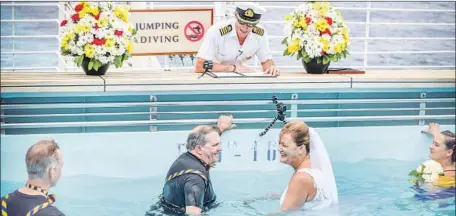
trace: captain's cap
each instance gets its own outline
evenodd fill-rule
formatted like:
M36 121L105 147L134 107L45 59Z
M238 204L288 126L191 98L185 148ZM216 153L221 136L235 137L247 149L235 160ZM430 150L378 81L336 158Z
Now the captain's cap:
M259 23L262 14L266 13L266 9L262 7L258 4L251 2L240 2L236 4L236 7L237 17L241 22L255 25Z

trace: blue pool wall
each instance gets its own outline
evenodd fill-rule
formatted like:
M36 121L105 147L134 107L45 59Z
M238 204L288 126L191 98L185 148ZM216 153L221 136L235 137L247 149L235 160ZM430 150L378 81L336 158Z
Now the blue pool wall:
M164 176L172 162L179 154L178 145L185 143L189 131L166 131L162 132L107 133L67 134L13 135L1 135L1 181L25 181L27 177L25 166L25 155L28 148L41 139L53 139L58 142L64 154L64 166L63 177L85 175L119 178L145 178L153 176ZM324 141L333 163L342 162L357 162L370 159L388 159L402 161L419 161L428 159L429 145L432 141L431 137L420 132L426 126L384 126L380 127L352 127L330 128L316 128ZM264 137L259 137L260 129L234 129L223 134L222 139L223 148L221 161L213 171L263 170L268 172L289 167L278 162L278 152L274 161L271 156L268 161L268 143L278 140L279 129L271 129ZM442 125L442 130L448 130L455 131L455 125ZM257 141L257 158L254 162L254 145ZM182 147L181 153L187 151ZM233 147L235 142L239 148ZM238 153L242 156L234 156Z

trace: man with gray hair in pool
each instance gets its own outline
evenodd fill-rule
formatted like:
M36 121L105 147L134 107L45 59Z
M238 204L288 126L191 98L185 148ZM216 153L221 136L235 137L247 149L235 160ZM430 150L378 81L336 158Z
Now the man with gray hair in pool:
M167 174L162 196L160 202L166 214L181 215L185 214L194 215L198 215L210 208L214 206L216 198L209 175L209 171L219 159L219 154L222 149L220 144L221 136L223 132L232 128L232 116L222 116L218 118L217 126L201 125L194 128L188 136L186 146L188 151L179 156L171 166Z
M25 160L28 174L28 179L24 187L2 197L2 204L1 206L2 216L63 216L64 214L51 204L55 201L55 194L48 194L49 189L57 184L61 175L63 164L63 156L58 144L53 140L41 140L29 148L26 154Z

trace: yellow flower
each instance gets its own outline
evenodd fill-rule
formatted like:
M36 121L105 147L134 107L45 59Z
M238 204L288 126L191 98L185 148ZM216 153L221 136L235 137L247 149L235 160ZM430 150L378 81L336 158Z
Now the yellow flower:
M319 39L323 46L323 51L327 52L329 48L329 41L324 39L321 37L319 38L321 39Z
M287 48L289 53L293 53L297 52L300 48L300 40L298 39L296 39L292 41L288 46L288 48Z
M69 33L65 35L64 35L60 43L60 45L63 49L68 50L69 48L69 42L75 38L75 34L73 33Z
M87 14L91 12L91 9L88 4L84 4L84 5L83 9L79 12L79 18L81 18L81 19Z
M133 43L129 40L128 39L128 43L126 47L128 53L132 53L133 49Z
M288 21L292 20L293 16L291 14L287 14L288 15L285 15L284 19L286 20L284 21Z
M107 38L107 39L105 43L105 46L108 48L112 47L113 45L114 47L115 42L113 38L111 37Z
M95 50L93 46L89 44L86 44L84 47L84 52L85 56L89 58L93 58L95 53Z
M91 9L91 13L95 16L97 16L99 14L99 10L98 7L95 7Z
M299 22L299 26L303 28L305 30L307 28L307 24L305 18L306 17L301 17L300 21Z
M345 47L345 43L339 43L335 45L334 48L335 53L340 53L344 51L346 46Z
M342 33L345 40L348 40L348 28L343 28Z
M103 27L108 23L108 19L105 17L106 18L99 19L97 22L98 27Z
M75 38L75 34L73 33L69 33L65 35L62 40L64 40L68 42L69 41L74 39Z
M118 6L120 7L116 7L114 11L114 15L125 22L128 22L128 10L126 9L129 9L124 7Z
M329 29L329 24L328 24L326 19L319 19L316 24L317 29L322 32L326 30L328 27Z
M299 28L300 25L298 20L294 20L292 26L293 24L293 28Z
M62 40L60 44L61 48L66 49L64 50L68 50L69 49L69 45L67 41L63 40Z
M318 10L319 14L323 16L327 16L326 15L329 9L329 3L327 2L314 2L313 5L316 10Z
M74 27L74 31L77 33L82 33L91 31L90 30L90 26L89 26L85 24L79 24Z

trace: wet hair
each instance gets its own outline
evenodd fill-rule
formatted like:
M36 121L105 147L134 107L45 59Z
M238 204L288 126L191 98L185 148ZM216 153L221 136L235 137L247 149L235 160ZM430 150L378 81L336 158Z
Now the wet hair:
M210 132L215 132L219 133L219 131L217 127L206 125L202 125L195 127L189 135L188 135L186 147L188 151L195 149L197 145L205 145L207 142L207 134L212 133Z
M293 140L296 144L298 146L300 146L305 145L305 146L307 153L310 153L310 142L309 127L304 122L298 121L293 121L288 123L283 127L281 133L280 131L280 136L284 135L285 134L290 134Z
M43 178L47 176L47 169L55 167L58 165L58 157L56 151L60 149L58 144L53 140L41 140L29 148L26 154L25 163L26 161L27 172L30 179Z
M444 143L447 149L447 150L452 149L453 150L451 158L451 162L454 163L456 162L456 143L455 134L452 132L448 130L441 132L442 136L443 134L445 139Z

